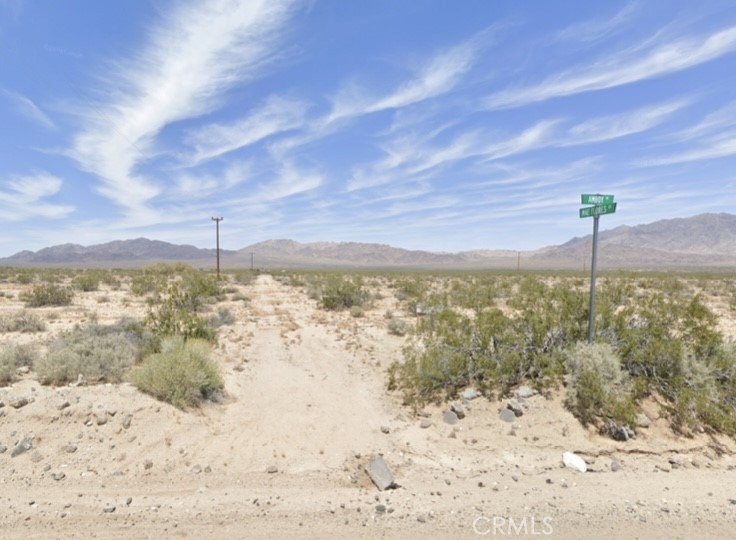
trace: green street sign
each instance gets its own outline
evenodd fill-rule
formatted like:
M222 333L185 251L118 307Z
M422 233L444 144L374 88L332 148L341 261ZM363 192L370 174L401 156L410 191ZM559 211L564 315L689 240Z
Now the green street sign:
M615 213L616 209L617 203L609 203L607 204L602 204L594 206L582 208L580 210L580 218L601 216L600 215Z
M588 204L597 205L610 204L614 202L614 195L590 194L581 194L581 204Z

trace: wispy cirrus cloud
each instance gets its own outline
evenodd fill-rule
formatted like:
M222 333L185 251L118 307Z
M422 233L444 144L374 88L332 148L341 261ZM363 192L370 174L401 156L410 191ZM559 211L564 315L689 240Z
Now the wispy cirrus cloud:
M669 134L668 139L684 142L698 139L704 137L711 136L718 133L724 129L729 129L736 126L736 101L732 101L705 116L702 120L687 128Z
M387 95L378 97L366 95L363 88L353 83L344 87L333 100L332 111L324 122L328 124L340 120L390 109L398 109L445 94L453 90L467 72L473 67L483 42L480 34L460 44L443 51L428 59L412 78Z
M669 153L640 160L635 164L646 167L657 166L663 166L722 158L736 155L736 101L732 101L705 116L702 120L689 127L668 134L661 139L673 143L676 148Z
M61 178L45 173L38 173L33 175L15 178L3 183L6 189L0 190L0 218L10 221L20 221L35 217L54 219L62 218L67 216L74 211L74 206L50 203L45 200L55 195L60 191L63 184Z
M253 110L248 116L227 124L210 124L190 133L187 137L187 142L194 148L194 155L187 159L190 165L195 166L205 161L248 146L276 134L302 127L305 120L305 116L309 106L306 102L298 100L291 100L276 96L271 96L257 109Z
M115 66L107 76L106 91L110 97L91 106L92 112L75 138L70 153L84 169L96 175L101 181L98 191L126 211L131 219L156 222L156 212L147 205L166 188L161 181L157 183L141 174L141 167L156 151L156 136L167 126L175 122L199 116L216 107L218 97L233 84L257 77L261 68L273 58L275 46L294 7L294 2L289 0L214 0L206 3L192 2L177 5L151 33L147 44L136 57Z
M0 94L4 95L7 99L11 101L17 113L29 120L48 129L55 129L56 125L47 114L40 109L31 99L21 94L5 89L0 89Z
M631 2L627 4L612 17L606 17L599 19L580 22L569 26L559 31L556 35L557 39L568 41L585 42L592 42L607 38L616 32L621 30L634 16L638 8L636 2Z
M288 163L284 163L281 168L276 179L270 183L262 184L250 200L252 203L272 202L308 192L321 186L324 182L324 176L318 172L305 170L297 168L294 164Z
M675 113L690 104L689 100L683 99L652 106L648 106L618 114L598 117L578 123L567 130L567 138L558 143L562 146L568 146L586 144L611 140L647 131L661 124L667 120Z
M484 101L484 108L491 110L519 107L541 101L620 86L684 70L713 60L736 51L736 27L731 27L704 37L688 37L658 44L656 41L637 46L591 64L563 72L535 85L504 90L488 96Z
M727 157L736 155L736 130L732 130L727 132L700 142L697 147L679 151L666 155L640 160L637 164L643 166L662 166Z

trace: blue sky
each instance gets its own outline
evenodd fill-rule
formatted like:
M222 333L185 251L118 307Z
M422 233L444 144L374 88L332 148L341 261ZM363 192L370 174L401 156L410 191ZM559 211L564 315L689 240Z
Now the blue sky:
M224 248L235 249L266 239L378 242L406 248L452 251L471 249L534 249L591 233L592 220L578 218L581 193L611 193L618 203L617 213L601 217L601 229L736 209L736 9L732 1L465 1L219 0L196 1L140 0L0 0L0 256L66 242L91 244L140 236L209 248L214 242L213 216L223 216L221 239Z

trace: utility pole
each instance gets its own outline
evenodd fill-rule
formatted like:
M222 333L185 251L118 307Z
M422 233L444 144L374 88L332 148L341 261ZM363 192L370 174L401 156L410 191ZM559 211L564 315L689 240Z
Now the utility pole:
M219 232L219 223L225 218L221 217L212 217L211 219L216 222L216 249L217 271L217 279L220 280L220 255Z

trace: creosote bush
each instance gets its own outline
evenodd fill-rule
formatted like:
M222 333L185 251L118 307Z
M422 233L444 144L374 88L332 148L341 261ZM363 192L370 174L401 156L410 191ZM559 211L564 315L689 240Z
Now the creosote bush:
M369 299L369 294L363 287L362 278L358 277L351 279L337 278L330 279L323 287L321 293L321 304L324 309L331 310L340 310L363 306Z
M178 264L173 266L159 265L144 270L144 274L155 277L155 283L148 301L149 310L143 324L158 337L178 335L188 338L198 338L215 341L217 332L196 312L204 306L215 302L223 297L221 289L214 275L196 270L186 265Z
M100 273L95 271L85 271L72 280L72 285L77 289L84 292L88 292L97 291L99 287L101 279Z
M443 308L431 310L423 316L416 332L405 349L403 362L395 362L388 371L388 387L403 392L405 403L416 406L432 401L454 398L463 387L473 385L489 394L495 391L502 395L524 381L535 386L555 386L567 379L569 408L584 424L612 420L620 424L632 423L641 401L650 397L663 404L662 414L669 417L673 429L686 434L699 430L723 432L736 437L736 346L725 342L717 328L717 316L707 307L697 287L672 279L638 279L622 274L601 279L598 298L595 341L603 347L590 349L579 345L587 332L587 292L582 281L564 277L512 276L453 279L416 301Z
M204 340L194 339L185 340L181 336L165 338L162 342L161 351L148 356L132 372L132 382L142 391L182 409L198 405L204 399L211 399L225 387L219 367L210 358L211 345Z
M175 281L169 284L165 292L157 294L157 301L151 302L149 306L149 310L144 323L156 336L162 337L176 335L188 338L197 338L212 341L216 340L216 331L200 316L192 310L192 298L179 282Z
M405 402L417 405L443 398L453 398L464 386L473 385L488 391L497 390L503 394L524 380L543 382L559 377L563 371L562 356L565 347L582 339L585 333L586 310L584 294L560 284L549 285L529 277L519 283L517 295L510 300L513 312L505 312L493 305L485 306L477 304L471 313L448 306L430 312L422 318L415 339L405 348L404 363L396 362L389 370L389 388L403 390ZM466 294L460 292L456 283L453 287L458 296L465 298Z
M20 295L20 299L25 302L26 307L61 306L70 305L73 298L73 290L56 284L42 284L33 287L31 291L25 291Z

